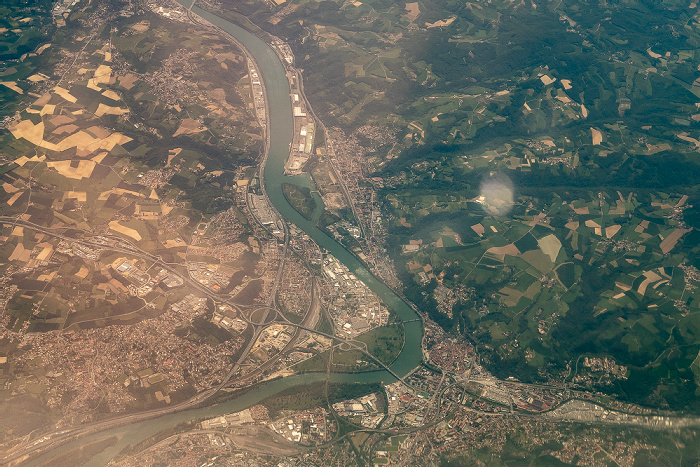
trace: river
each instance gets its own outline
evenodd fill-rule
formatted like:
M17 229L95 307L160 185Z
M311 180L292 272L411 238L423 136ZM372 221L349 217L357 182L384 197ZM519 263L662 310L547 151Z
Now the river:
M356 257L302 216L288 203L282 192L282 182L305 184L309 182L300 182L298 177L284 177L283 172L291 143L293 128L292 108L289 82L284 68L277 54L260 38L244 29L195 6L191 11L229 33L243 45L256 61L266 89L269 108L270 147L264 170L264 181L267 194L271 202L282 216L305 232L320 246L326 249L345 265L374 292L405 322L405 343L401 353L391 365L391 370L402 377L421 363L422 322L416 312L388 287L372 275ZM162 431L188 421L200 418L207 418L242 410L284 390L298 385L326 381L325 373L312 373L287 377L268 382L243 395L216 405L174 413L100 432L66 444L50 451L34 460L30 465L39 465L47 462L49 458L92 440L112 436L120 437L118 443L104 451L90 461L89 465L104 465L128 445L134 445ZM387 371L376 371L349 374L334 373L329 377L332 382L361 383L392 382L396 379ZM190 4L189 0L178 0L186 9Z

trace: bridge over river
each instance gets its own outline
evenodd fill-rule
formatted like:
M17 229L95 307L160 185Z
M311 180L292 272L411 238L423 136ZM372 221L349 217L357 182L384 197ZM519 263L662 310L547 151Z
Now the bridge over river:
M423 327L419 314L380 280L373 276L359 259L301 215L288 203L282 192L282 183L299 183L293 178L284 176L284 165L288 157L293 130L293 117L289 83L287 73L278 56L265 41L249 31L199 8L188 0L177 0L193 14L207 21L231 36L232 40L244 48L262 77L266 93L268 123L267 127L268 147L261 170L266 195L279 214L288 222L294 224L345 265L395 312L404 323L405 344L400 354L390 366L391 371L378 371L355 373L330 373L329 380L335 383L372 383L397 381L395 376L404 377L422 362L421 346ZM76 439L72 439L76 435L54 433L45 443L58 445L31 461L29 465L44 465L51 457L98 439L116 435L118 442L92 459L89 465L105 465L125 447L137 444L159 432L193 420L212 417L242 410L291 387L317 382L326 382L326 373L312 373L285 377L257 385L254 390L220 404L159 415L146 413L119 417L120 423L108 420L95 424L93 429ZM59 443L63 437L72 440Z

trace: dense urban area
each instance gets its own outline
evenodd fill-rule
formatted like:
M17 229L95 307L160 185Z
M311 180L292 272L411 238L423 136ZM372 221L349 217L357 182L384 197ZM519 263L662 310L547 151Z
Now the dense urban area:
M26 2L12 0L0 8L0 269L0 464L235 465L257 466L574 464L579 465L693 465L700 460L700 393L698 185L700 66L700 13L695 6L635 6L476 1L457 7L444 1L385 4L373 1L223 0L143 0ZM281 183L284 202L304 220L294 224L274 200L266 173L274 127L265 65L216 18L243 25L276 54L288 83L292 134ZM404 372L397 363L408 354L417 362ZM419 323L422 334L414 339L409 328ZM537 52L546 41L553 51Z

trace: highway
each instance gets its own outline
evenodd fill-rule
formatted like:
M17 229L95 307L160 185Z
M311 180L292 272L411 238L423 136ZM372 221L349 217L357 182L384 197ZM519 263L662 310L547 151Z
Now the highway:
M276 321L266 323L268 313L275 310L271 306L259 307L265 310L262 321L254 324L242 311L240 306L223 297L217 295L201 284L183 275L159 257L146 252L120 239L113 239L108 242L102 241L104 236L98 241L77 238L55 230L77 230L68 228L54 229L43 227L28 221L6 216L0 216L0 222L33 230L63 240L90 248L125 253L142 259L151 261L182 278L185 283L217 302L223 302L237 310L242 318L255 327L255 331L236 363L219 385L196 395L192 398L179 404L159 409L121 416L69 429L59 430L45 435L35 440L18 444L0 456L0 465L11 465L26 460L28 456L44 452L73 439L77 439L86 435L175 412L186 410L202 404L227 385L249 353L263 329ZM320 302L317 279L314 279L311 306L301 324L287 322L283 324L297 328L295 334L285 348L262 365L252 373L243 376L244 380L249 381L259 377L287 352L291 350L304 332L314 333L346 344L351 348L362 352L399 380L404 380L366 350L363 345L315 330L322 308ZM276 277L277 285L281 279L282 267L280 267Z
M113 251L128 254L151 262L176 275L184 281L184 283L217 302L222 302L232 307L243 316L239 305L213 292L207 287L183 274L175 268L169 263L163 261L161 257L147 252L136 247L121 239L116 239L109 242L99 241L92 241L78 238L57 232L53 229L48 228L23 220L6 216L0 216L0 222L22 227L40 232L44 234L90 248L106 251ZM78 229L62 228L62 230L76 230ZM103 238L106 236L99 236Z
M0 457L0 464L6 465L24 461L31 455L43 453L69 441L116 427L122 426L193 408L204 403L228 383L252 348L263 329L268 325L267 318L269 313L276 310L271 306L282 277L284 261L280 262L268 307L259 307L264 309L262 321L254 323L242 313L241 305L231 302L230 298L220 296L176 269L173 265L162 260L159 256L151 254L122 239L109 236L98 236L92 239L71 235L71 231L81 235L92 235L88 232L71 228L51 229L17 218L0 215L0 222L29 229L91 249L123 253L152 262L181 278L187 286L216 302L223 302L235 309L244 320L256 327L253 336L247 344L238 360L222 383L218 386L203 392L184 402L168 407L133 414L129 414L68 429L58 430L32 441L28 441L15 446ZM316 293L315 300L303 322L299 324L289 323L284 324L298 328L287 349L291 349L305 331L321 335L361 352L395 378L404 382L402 377L367 351L364 344L336 337L313 329L320 314L320 304ZM374 290L380 289L387 299L395 300L398 307L406 308L398 311L415 317L414 312L385 286L374 279L370 274L363 280L372 282ZM267 125L266 136L266 143L259 175L264 196L269 199L265 184L265 171L270 151L270 131L271 125ZM255 61L248 50L227 32L218 27L211 27L223 36L228 38L244 51L249 60ZM333 254L343 256L344 248L322 235L320 239L328 247L341 248ZM283 254L287 254L289 238L289 229L285 222L285 243ZM284 353L280 352L264 365L266 370ZM401 365L415 367L412 358L404 358ZM193 13L187 12L193 22L201 24ZM265 99L268 106L267 119L272 114L269 110L270 102L267 95ZM351 254L345 259L353 264L357 262ZM280 219L285 219L277 210L274 204L270 201L271 206L277 213ZM423 334L415 328L414 332L420 338ZM282 102L279 98L273 102ZM263 374L259 369L257 375ZM361 268L359 264L353 268ZM191 10L195 2L190 5Z

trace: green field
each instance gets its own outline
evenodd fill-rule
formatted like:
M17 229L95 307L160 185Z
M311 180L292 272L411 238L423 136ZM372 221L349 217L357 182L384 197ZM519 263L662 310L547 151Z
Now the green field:
M443 0L417 3L416 17L404 5L376 2L349 4L292 1L298 10L273 9L280 22L266 23L270 13L250 0L230 6L291 43L304 74L306 95L323 122L357 138L375 177L381 178L379 193L388 232L387 245L409 299L447 330L462 333L478 347L487 367L498 376L537 382L561 378L568 365L581 355L608 356L628 370L615 381L591 379L581 387L602 390L631 401L654 406L699 411L694 363L700 344L695 317L700 309L697 288L700 169L696 155L700 114L696 109L699 31L691 25L695 10L679 3L592 6L578 1L533 6L504 2L457 4ZM497 172L514 187L512 205L481 190ZM366 127L392 130L396 140L379 149L366 136ZM339 218L324 214L322 221L332 232ZM331 183L315 170L321 184ZM437 295L448 299L439 305Z
M303 216L310 220L316 209L316 203L312 196L310 188L302 187L288 183L283 183L282 188L285 197L295 210L296 210Z
M385 365L390 365L403 348L404 338L403 324L399 323L394 323L374 329L357 337L357 341L366 343L368 352L375 356Z

